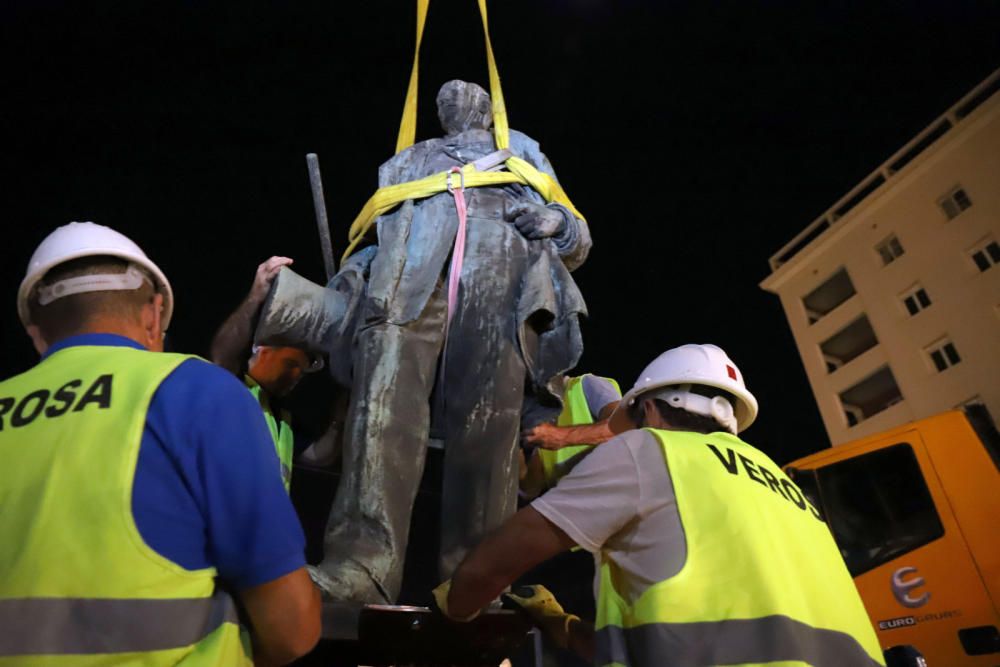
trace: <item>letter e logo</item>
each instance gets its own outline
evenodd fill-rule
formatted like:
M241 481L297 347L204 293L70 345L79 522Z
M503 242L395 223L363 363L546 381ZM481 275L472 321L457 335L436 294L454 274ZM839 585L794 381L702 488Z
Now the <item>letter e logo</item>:
M893 595L900 604L908 608L915 608L923 606L929 601L930 593L926 592L917 596L911 596L910 591L918 587L923 586L925 582L923 577L917 576L908 580L903 579L906 575L918 572L915 567L906 566L896 570L892 575L891 584Z

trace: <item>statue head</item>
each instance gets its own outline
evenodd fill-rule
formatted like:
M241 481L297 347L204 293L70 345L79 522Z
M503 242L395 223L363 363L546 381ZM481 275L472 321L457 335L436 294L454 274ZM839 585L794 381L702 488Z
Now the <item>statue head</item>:
M440 88L437 98L438 116L443 129L448 136L472 129L488 129L492 123L491 97L483 88L476 84L459 80L453 80L446 83Z

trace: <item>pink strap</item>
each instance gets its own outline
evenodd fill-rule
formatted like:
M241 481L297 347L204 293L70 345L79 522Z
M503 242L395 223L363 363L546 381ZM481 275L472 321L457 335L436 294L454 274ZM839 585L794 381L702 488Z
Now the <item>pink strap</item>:
M467 207L464 195L464 177L460 168L456 166L449 171L448 190L454 197L459 223L455 239L448 275L448 312L445 339L447 340L448 328L456 310L458 289L463 265L466 240L467 216ZM459 188L453 188L451 184L451 173L457 173L461 176Z
M466 240L467 216L467 207L464 195L464 175L457 166L450 169L447 184L448 192L452 194L454 198L459 221L447 278L447 315L440 362L437 392L438 400L442 402L442 411L445 394L444 389L448 341L451 322L456 309L459 284L463 265ZM460 178L458 188L453 188L451 174L458 173Z

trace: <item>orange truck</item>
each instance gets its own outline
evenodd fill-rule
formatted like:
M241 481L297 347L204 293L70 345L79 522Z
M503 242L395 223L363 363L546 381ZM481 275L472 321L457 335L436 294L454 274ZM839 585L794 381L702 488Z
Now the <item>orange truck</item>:
M883 649L909 643L922 652L930 667L1000 666L1000 435L981 405L931 417L805 457L786 466L786 472L823 512L868 610Z

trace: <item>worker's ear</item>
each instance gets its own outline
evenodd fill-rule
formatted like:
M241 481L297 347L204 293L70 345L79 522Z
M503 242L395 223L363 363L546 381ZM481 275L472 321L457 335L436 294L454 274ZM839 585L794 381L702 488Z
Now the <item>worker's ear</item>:
M34 347L39 355L44 355L49 346L48 342L43 337L39 328L33 324L26 325L26 331L33 344Z
M141 313L141 323L145 338L143 342L147 349L157 352L162 352L164 344L164 333L162 329L163 295L156 292L150 301L143 306Z

